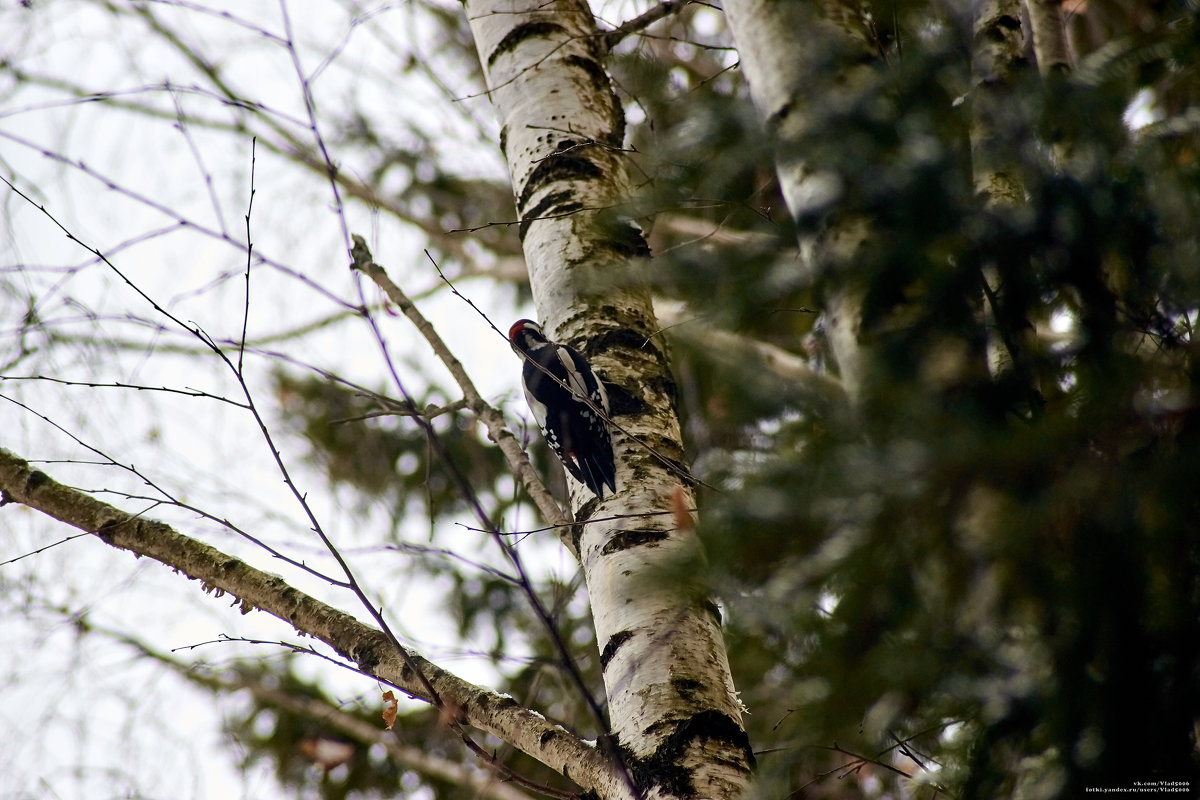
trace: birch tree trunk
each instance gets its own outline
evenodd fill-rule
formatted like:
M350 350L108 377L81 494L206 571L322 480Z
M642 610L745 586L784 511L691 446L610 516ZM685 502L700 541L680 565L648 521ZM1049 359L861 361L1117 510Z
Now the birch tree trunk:
M1073 65L1064 12L1061 0L1025 0L1034 52L1039 72L1045 80L1052 81L1057 77L1068 75L1073 71ZM1074 155L1074 151L1071 140L1059 130L1051 140L1051 148L1060 169L1070 169Z
M1025 187L1021 176L1017 148L1024 146L1029 134L1026 130L1014 131L1012 107L1016 101L1015 85L1027 66L1019 0L988 0L977 7L974 20L974 48L970 135L973 180L976 193L990 210L1000 213L1025 205ZM981 277L985 281L984 316L988 328L987 363L993 377L1014 369L1021 384L1029 387L1027 402L1028 414L1039 413L1042 395L1036 381L1030 355L1038 349L1037 332L1029 320L1010 311L1011 305L1005 296L1007 286L996 263L986 263Z
M1070 72L1072 63L1067 34L1062 0L1026 0L1026 5L1029 16L1035 54L1040 72L1044 75L1061 72Z
M988 207L1011 207L1024 203L1024 189L1013 149L1015 143L1001 121L1014 99L1014 83L1024 62L1019 0L988 0L978 5L974 21L973 85L971 107L971 153L975 192L984 197Z
M870 79L869 61L874 55L856 2L824 2L818 12L814 4L775 2L771 0L727 0L723 5L754 104L776 146L776 168L781 189L791 214L800 223L822 218L838 200L842 187L840 175L807 162L798 143L812 127L805 98L813 91L812 76L825 60L849 58L841 72L844 91L857 92ZM801 253L815 280L831 279L822 297L828 341L848 398L853 405L860 395L865 371L861 337L862 315L860 290L844 279L846 269L869 234L869 222L861 217L844 217L835 224L821 226L819 234L801 234Z
M648 797L736 798L746 792L753 760L724 650L718 609L703 586L704 557L694 526L694 504L675 406L675 388L646 287L637 276L649 254L640 230L620 212L631 191L624 156L624 116L603 64L603 40L584 0L468 0L465 6L501 129L500 143L510 169L521 236L535 302L549 335L579 348L609 385L619 492L599 503L578 485L572 485L572 506L581 524L576 535L601 653L612 748L638 790Z

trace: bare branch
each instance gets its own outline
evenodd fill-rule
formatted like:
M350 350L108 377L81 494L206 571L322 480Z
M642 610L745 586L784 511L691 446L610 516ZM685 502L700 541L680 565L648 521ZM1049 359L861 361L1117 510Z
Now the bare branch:
M385 409L366 413L352 417L331 419L329 424L341 424L388 416L396 416L421 417L426 420L431 420L443 415L452 413L467 408L466 400L461 399L443 406L429 404L424 408L411 407L407 404L400 403L372 392L368 395L374 399L380 400L386 407Z
M609 732L608 721L600 705L592 694L553 618L537 594L525 570L518 552L491 520L480 504L477 494L452 458L448 454L428 420L415 416L415 421L423 428L427 437L477 518L510 562L519 577L519 585L532 609L547 633L559 656L560 663L589 709L600 731ZM390 284L401 297L400 291L373 260L362 237L355 235L352 268L371 270ZM620 765L626 785L631 791L634 787L634 782L619 752L613 747L610 751ZM407 308L433 332L432 326L420 316L412 302L402 298ZM566 539L569 531L560 531L560 538ZM400 389L410 403L407 393L401 384ZM458 370L462 370L461 364L454 360ZM399 386L399 379L393 371L393 377ZM453 358L442 344L446 356Z
M452 375L472 411L487 428L489 439L497 445L505 456L514 474L525 488L544 518L558 528L560 540L578 558L569 530L571 521L562 510L542 482L515 436L508 428L501 413L483 400L461 363L452 353L436 331L415 305L374 260L363 236L354 234L351 255L353 259L351 267L361 272L374 282L414 325Z
M69 94L71 99L38 106L27 107L20 110L87 103L98 101L151 118L178 122L178 113L135 99L140 95L167 92L173 97L187 94L206 98L247 114L233 123L190 115L185 119L190 126L245 135L255 135L259 144L271 152L324 177L330 177L329 164L314 147L297 137L291 128L308 126L305 121L242 95L224 78L219 65L206 59L155 16L148 6L136 5L130 10L114 8L114 13L137 14L149 25L153 32L174 48L212 85L212 89L164 84L149 84L125 90L97 92L55 76L40 75L8 64L18 82L29 83ZM498 269L483 266L462 237L445 236L447 232L435 215L422 215L371 183L357 178L350 172L335 169L332 176L347 199L354 198L420 230L437 243L439 249L474 267L479 274L498 275L500 279L509 279L520 272L510 267L518 258L498 251ZM279 46L287 43L277 35L231 16L229 20ZM429 65L419 58L416 63L424 68ZM12 113L0 111L0 119ZM223 11L213 16L228 17Z
M188 331L199 340L230 369L239 385L248 410L256 424L284 482L308 519L312 530L320 539L345 576L344 585L352 591L394 647L405 667L423 688L421 695L440 708L445 706L435 686L428 681L418 662L411 657L389 625L382 612L370 599L354 573L322 526L307 499L307 495L296 485L246 381L239 354L239 362L236 366L224 351L207 333L197 326L186 323L167 310L129 278L97 248L83 242L61 223L42 205L37 205L38 209L65 233L69 239L93 253L159 314L180 328ZM0 177L18 195L32 204L32 199L8 181ZM464 733L462 739L470 746L475 746ZM247 210L247 226L250 220Z
M47 158L72 168L103 184L106 188L160 213L177 223L176 228L185 228L224 243L241 252L245 251L245 244L218 230L182 216L170 207L148 195L119 184L113 179L82 161L71 159L59 153L47 149L34 141L0 130L0 137L29 148ZM255 257L259 262L293 278L338 306L353 309L352 305L312 278L260 253ZM36 201L4 176L0 175L0 180L13 191L44 214L72 240L76 242L102 262L116 270L99 250L80 241L40 203ZM124 275L118 272L119 276L141 293ZM221 280L234 277L239 271L222 276ZM168 233L172 228L163 228L161 232ZM189 326L180 324L186 330L192 330Z
M690 4L693 0L665 0L658 5L652 7L638 16L624 22L614 29L605 33L603 37L603 43L606 50L610 50L628 35L641 31L658 21L670 15L677 14L686 6Z
M768 375L807 408L828 419L844 423L849 403L842 383L834 377L814 369L807 359L769 343L699 324L688 324L691 320L684 319L679 310L660 304L656 306L656 313L668 335L701 351L709 358L732 368L749 370L761 375Z
M598 789L619 782L607 757L598 749L505 696L499 695L467 682L413 652L398 652L393 640L383 632L290 586L285 580L256 569L245 562L180 533L163 523L135 516L57 482L7 450L0 448L0 505L19 503L96 536L110 546L154 559L196 581L216 596L232 594L244 613L260 609L284 621L301 634L319 639L367 674L415 698L432 701L430 686L461 722L494 735L559 772L569 770L571 779L586 789Z
M167 666L189 681L214 692L232 693L242 689L249 690L259 703L306 717L368 746L382 744L392 760L437 779L471 789L481 797L497 800L528 800L529 796L512 788L507 781L525 785L547 796L573 799L576 795L532 782L492 758L484 758L500 775L500 782L469 772L460 764L399 743L395 734L345 711L341 707L317 698L280 690L241 672L226 677L202 665L184 662L168 654L157 651L134 637L85 622L87 630L101 633L132 647L143 655ZM309 647L301 647L285 642L275 642L230 637L171 650L193 649L202 645L237 642L285 648L300 654L327 657ZM328 658L344 668L344 662Z

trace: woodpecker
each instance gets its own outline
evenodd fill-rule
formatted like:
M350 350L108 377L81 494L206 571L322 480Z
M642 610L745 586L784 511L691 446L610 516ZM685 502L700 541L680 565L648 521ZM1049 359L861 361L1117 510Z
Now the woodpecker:
M616 491L614 458L610 433L606 420L609 415L609 401L602 383L582 355L572 347L548 341L538 323L523 318L510 326L509 337L513 350L523 357L522 381L526 399L545 439L569 473L601 500L605 484L612 493Z

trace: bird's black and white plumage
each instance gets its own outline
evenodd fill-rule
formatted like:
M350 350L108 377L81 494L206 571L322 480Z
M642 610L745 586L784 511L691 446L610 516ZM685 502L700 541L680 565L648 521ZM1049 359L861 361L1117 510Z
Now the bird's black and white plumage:
M609 401L603 385L583 356L572 347L549 341L537 323L525 318L513 324L508 334L513 350L524 357L522 376L526 399L545 439L569 473L602 500L605 485L612 492L616 491L614 458L610 433L606 419L609 415ZM590 405L581 398L589 398Z

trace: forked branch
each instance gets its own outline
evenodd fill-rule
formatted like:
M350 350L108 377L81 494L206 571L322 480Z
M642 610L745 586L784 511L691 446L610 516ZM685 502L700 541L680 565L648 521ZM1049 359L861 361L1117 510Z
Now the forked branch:
M351 253L353 261L351 267L372 280L415 326L437 356L447 368L458 385L469 408L485 426L490 440L497 444L513 471L537 506L544 519L554 526L565 546L578 557L571 539L569 526L571 522L542 482L513 433L509 430L501 413L482 398L463 366L450 350L437 332L412 301L375 261L363 237L355 233Z

